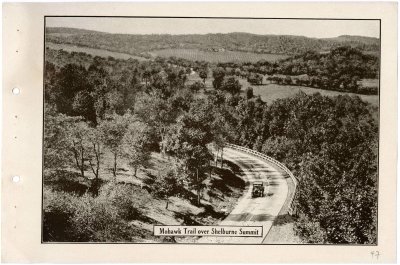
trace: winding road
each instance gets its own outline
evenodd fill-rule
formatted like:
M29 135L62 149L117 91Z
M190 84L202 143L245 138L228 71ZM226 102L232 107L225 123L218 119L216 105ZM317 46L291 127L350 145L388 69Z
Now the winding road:
M243 173L241 177L246 181L246 189L243 196L239 200L237 205L233 210L219 225L250 226L263 226L263 233L262 237L205 237L199 238L198 243L249 244L260 244L263 242L285 202L289 194L287 182L285 178L286 174L276 166L269 162L250 154L230 148L224 148L224 159L232 162L239 166ZM265 186L265 197L252 198L251 189L252 191L252 183L256 181L263 181Z

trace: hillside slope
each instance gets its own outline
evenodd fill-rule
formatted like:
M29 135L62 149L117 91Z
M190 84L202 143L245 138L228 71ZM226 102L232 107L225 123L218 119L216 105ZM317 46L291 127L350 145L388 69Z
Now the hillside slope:
M241 51L261 53L286 54L297 54L312 50L320 52L325 52L330 50L339 46L347 45L359 48L364 51L375 52L379 50L379 39L356 36L340 36L336 38L323 39L311 38L300 36L276 35L259 35L247 33L207 34L202 35L198 34L174 35L165 34L159 35L155 34L149 35L113 34L79 29L67 28L46 28L46 41L56 43L65 43L94 48L99 48L114 51L132 54L142 54L153 50L179 48L199 49L211 51L229 50L234 51Z

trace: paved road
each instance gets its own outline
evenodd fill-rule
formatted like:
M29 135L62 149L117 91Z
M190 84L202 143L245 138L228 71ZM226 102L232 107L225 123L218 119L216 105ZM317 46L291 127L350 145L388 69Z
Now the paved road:
M246 182L246 189L243 197L239 200L237 205L234 209L219 225L252 226L263 226L263 237L203 237L199 239L198 243L257 244L261 244L265 237L268 233L274 221L285 202L288 195L288 186L284 174L271 164L250 154L244 153L227 147L224 151L224 159L228 160L238 165L244 173L242 176ZM265 193L265 197L252 198L251 193L251 189L253 181L262 181L269 184L266 188Z

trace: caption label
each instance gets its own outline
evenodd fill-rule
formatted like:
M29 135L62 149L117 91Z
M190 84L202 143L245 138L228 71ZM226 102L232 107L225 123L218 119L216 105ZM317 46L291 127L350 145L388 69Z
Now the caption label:
M262 226L165 226L155 225L154 228L154 235L157 236L206 236L243 237L263 237L263 230Z

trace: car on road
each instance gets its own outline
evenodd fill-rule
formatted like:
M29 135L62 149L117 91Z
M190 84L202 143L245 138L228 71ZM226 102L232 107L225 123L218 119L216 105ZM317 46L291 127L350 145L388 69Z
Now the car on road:
M258 197L264 197L264 186L263 182L255 182L253 183L252 192L252 196L253 198Z

